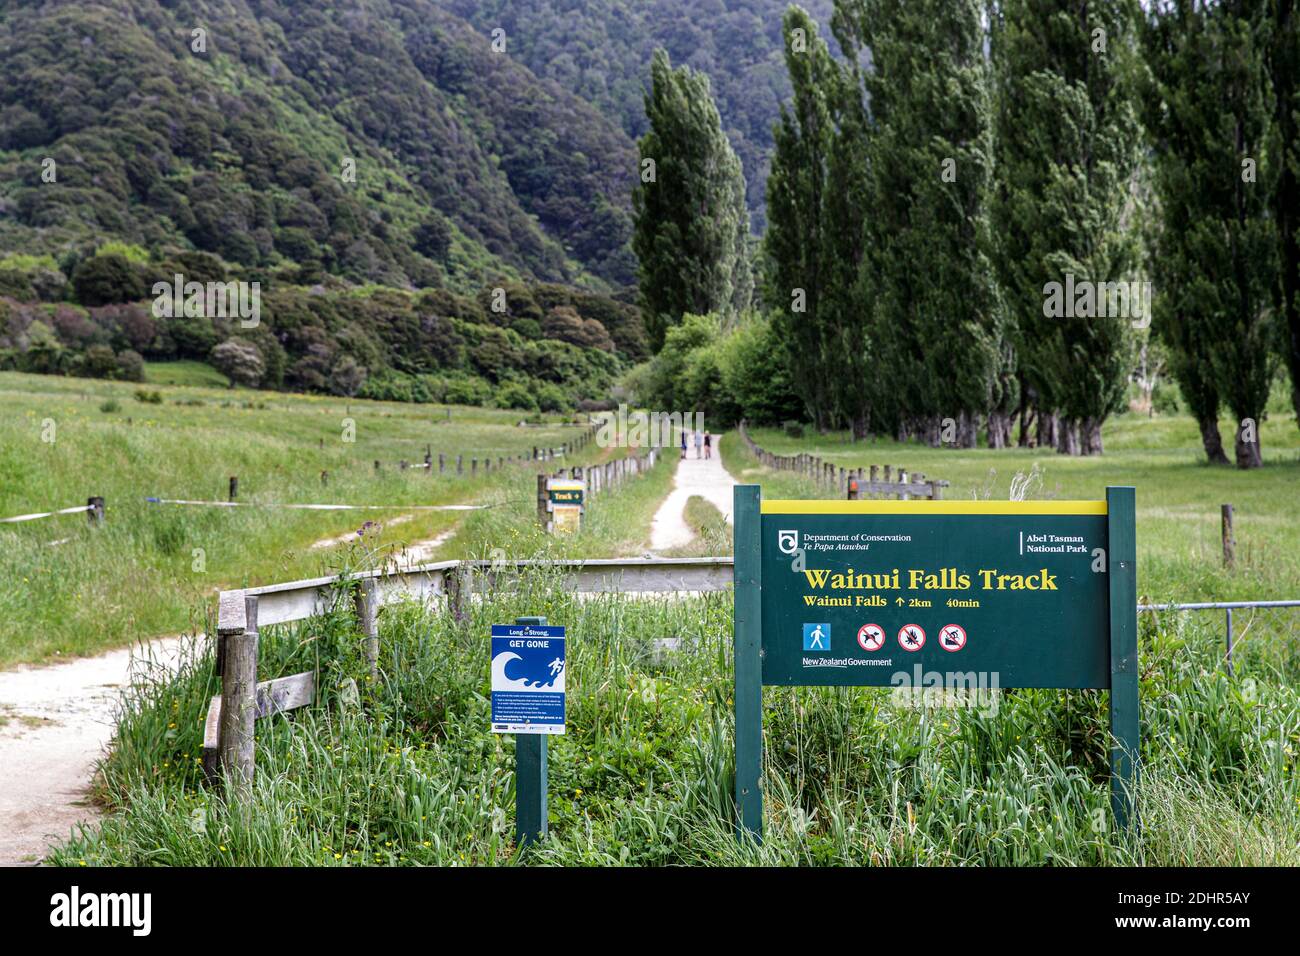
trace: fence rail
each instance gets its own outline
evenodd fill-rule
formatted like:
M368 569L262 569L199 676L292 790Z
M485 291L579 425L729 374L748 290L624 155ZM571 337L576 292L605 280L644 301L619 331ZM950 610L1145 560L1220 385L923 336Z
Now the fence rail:
M1173 611L1177 612L1196 611L1221 610L1225 611L1225 651L1224 658L1229 676L1234 673L1233 659L1234 647L1234 610L1253 609L1289 608L1300 607L1300 600L1266 600L1261 601L1174 603L1138 605L1138 612Z
M865 496L895 496L903 500L914 498L940 500L943 491L950 483L944 480L929 480L921 473L910 474L901 467L871 465L867 468L847 469L807 453L788 456L780 456L767 451L756 444L748 433L744 420L738 424L738 431L750 452L764 465L775 470L796 472L836 492L837 496L857 500Z
M211 700L205 723L203 768L211 781L227 768L234 783L251 782L253 770L252 724L258 718L312 704L315 694L314 673L308 672L259 683L256 679L258 634L261 627L307 619L325 611L337 596L340 582L357 580L355 596L357 615L366 638L366 653L373 674L378 660L378 612L386 605L407 600L443 601L457 619L463 618L476 590L498 590L536 566L560 570L566 590L575 593L703 593L727 590L732 586L734 560L730 557L664 558L485 561L443 561L401 570L378 570L345 577L340 575L220 592L218 605L216 662L223 692Z

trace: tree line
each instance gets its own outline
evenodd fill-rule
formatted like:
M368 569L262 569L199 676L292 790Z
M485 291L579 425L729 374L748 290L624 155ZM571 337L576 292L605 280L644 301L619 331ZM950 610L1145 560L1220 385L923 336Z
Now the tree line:
M792 95L777 125L767 190L768 228L759 247L738 258L732 226L739 173L709 98L708 78L656 56L646 101L650 130L639 142L643 172L634 197L634 240L647 325L656 349L685 314L714 313L723 332L754 308L763 310L791 388L813 425L960 447L1038 445L1076 455L1102 452L1102 423L1123 407L1138 355L1161 348L1212 462L1227 462L1217 416L1225 409L1235 422L1234 455L1241 468L1262 464L1258 430L1280 362L1290 366L1293 402L1300 411L1300 144L1295 130L1300 112L1300 15L1293 0L1161 0L1144 6L1132 0L836 0L829 25L835 53L805 10L792 5L782 23Z

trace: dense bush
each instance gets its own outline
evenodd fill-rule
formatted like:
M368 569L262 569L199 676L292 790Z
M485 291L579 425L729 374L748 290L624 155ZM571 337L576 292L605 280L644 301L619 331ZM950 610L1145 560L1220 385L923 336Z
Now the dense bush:
M193 16L172 4L120 0L110 8L91 4L35 6L5 20L0 73L0 150L40 150L0 169L0 239L13 248L54 252L76 242L112 236L151 248L178 241L248 267L271 268L290 262L299 273L415 287L473 286L502 269L541 280L601 279L620 286L631 282L630 189L635 170L634 144L615 124L562 86L541 81L514 57L492 55L489 38L431 0L308 4L272 0L254 5L202 5L204 26L217 41L221 59L189 49ZM81 278L89 305L124 301L119 285L130 280L121 263L88 261ZM0 293L24 299L29 281L0 272ZM57 180L41 179L45 158L53 161Z
M416 402L494 403L498 386L508 381L525 383L532 402L511 407L569 412L580 401L602 400L623 365L646 354L639 310L609 297L553 285L533 287L518 283L487 287L477 296L463 296L444 290L407 291L373 286L358 288L336 281L309 288L285 283L280 276L247 271L205 254L183 253L156 260L122 244L106 244L87 257L72 256L66 264L79 279L71 287L96 305L89 308L0 296L0 365L25 371L141 380L144 361L187 359L211 363L237 384ZM236 317L166 316L144 292L137 301L106 301L164 282L170 290L176 272L193 282L259 281L261 291L259 324L248 328ZM49 267L53 260L14 267L24 277ZM510 402L524 401L510 391Z
M716 315L685 315L681 324L667 330L664 347L656 357L625 375L622 382L636 404L666 411L701 412L717 427L727 427L742 418L758 424L773 424L801 416L804 407L792 390L783 348L767 319L753 316L744 319L738 327L724 332Z

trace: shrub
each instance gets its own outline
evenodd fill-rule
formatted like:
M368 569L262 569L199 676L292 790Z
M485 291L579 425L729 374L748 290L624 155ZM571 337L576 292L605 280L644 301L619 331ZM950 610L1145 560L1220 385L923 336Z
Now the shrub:
M135 265L119 252L95 256L78 263L72 275L72 283L77 300L83 305L91 307L135 301L145 297L146 291L144 283Z
M104 413L112 413L120 411L121 405L114 399L109 399L99 404L99 410Z
M490 385L481 378L473 377L464 377L450 380L447 385L442 400L449 404L472 405L484 405L492 398L492 390Z
M241 339L231 338L213 348L210 357L211 364L228 377L233 385L237 383L251 387L257 387L267 369L260 350L251 342Z
M144 364L143 359L138 352L127 348L118 354L116 360L116 377L127 381L142 382L144 378Z
M103 345L92 345L80 356L75 369L77 375L90 378L113 378L118 370L117 361L112 349Z
M494 396L494 403L498 408L538 411L538 403L533 391L524 383L516 381L508 381L499 385Z
M139 389L134 394L135 399L140 402L148 404L162 404L163 400L162 392L154 390Z

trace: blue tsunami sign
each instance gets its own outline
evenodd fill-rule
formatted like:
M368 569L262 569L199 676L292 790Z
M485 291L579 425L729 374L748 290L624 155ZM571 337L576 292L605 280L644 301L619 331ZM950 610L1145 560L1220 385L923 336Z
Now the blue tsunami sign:
M565 627L542 625L493 625L491 643L491 679L492 731L502 733L525 733L564 734L565 710Z

